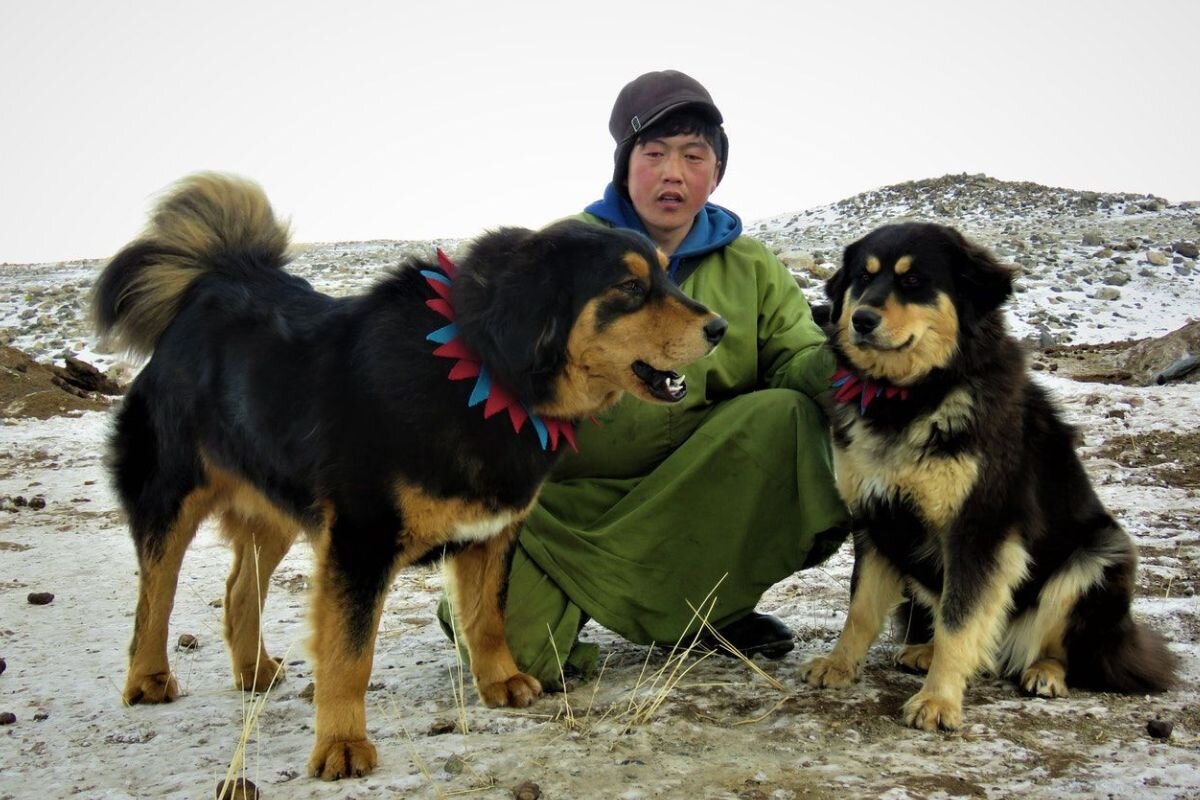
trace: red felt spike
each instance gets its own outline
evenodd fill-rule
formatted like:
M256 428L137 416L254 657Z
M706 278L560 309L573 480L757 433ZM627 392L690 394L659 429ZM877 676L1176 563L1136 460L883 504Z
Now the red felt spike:
M493 380L485 404L483 415L485 419L490 417L509 407L515 403L515 398L502 386L497 382Z
M552 451L556 450L560 436L560 428L557 420L549 419L544 419L544 423L547 430L548 438L548 449Z
M435 356L460 359L471 361L477 361L477 357L466 346L460 339L456 338L442 345L441 345L432 352Z
M449 380L461 380L478 376L481 368L480 362L467 360L458 360L448 374Z
M451 287L442 281L430 278L426 278L428 285L444 300L449 302L451 298Z
M562 422L562 435L574 452L579 453L575 438L574 431L574 427L570 423Z
M445 318L452 321L456 318L453 308L446 300L439 298L427 300L425 304Z
M528 418L528 414L519 403L514 403L508 407L508 412L515 432L520 433L521 429Z
M457 268L442 249L438 248L436 252L439 266L448 277L452 280L456 279Z

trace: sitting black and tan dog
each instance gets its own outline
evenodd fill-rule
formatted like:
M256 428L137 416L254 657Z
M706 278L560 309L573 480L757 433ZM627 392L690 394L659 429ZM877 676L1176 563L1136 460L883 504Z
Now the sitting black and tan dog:
M984 669L1015 677L1027 692L1045 697L1066 696L1069 686L1137 693L1165 690L1174 680L1175 659L1159 636L1136 623L1130 615L1136 560L1134 543L1099 501L1075 451L1076 437L1043 390L1029 378L1020 344L1006 332L1001 306L1012 292L1013 272L953 229L929 223L884 226L846 248L842 266L828 281L831 341L839 362L831 414L838 486L855 519L855 558L849 614L835 650L804 665L803 679L819 687L847 687L858 675L865 655L891 611L908 596L932 611L932 640L904 648L897 658L902 665L928 673L923 688L903 706L906 723L925 730L959 727L963 694L970 678Z
M613 404L625 392L658 404L680 401L687 389L675 369L711 351L726 330L724 321L679 291L665 275L666 258L642 235L567 221L538 232L510 227L480 236L458 267L447 258L412 260L389 273L364 295L332 299L286 271L288 236L256 184L207 173L184 180L156 207L147 231L112 259L98 280L93 305L100 331L134 352L153 355L126 395L112 438L112 474L130 521L140 569L139 597L124 698L129 704L169 702L179 694L167 657L168 623L183 555L202 520L215 515L235 553L225 600L225 632L237 685L262 691L276 679L280 666L260 644L259 622L269 577L301 530L316 551L312 604L316 737L308 769L326 779L366 774L378 759L367 735L364 701L383 601L396 569L446 557L457 612L479 695L487 705L527 706L542 690L537 680L519 671L507 647L500 598L509 548L562 446L574 446L573 423Z

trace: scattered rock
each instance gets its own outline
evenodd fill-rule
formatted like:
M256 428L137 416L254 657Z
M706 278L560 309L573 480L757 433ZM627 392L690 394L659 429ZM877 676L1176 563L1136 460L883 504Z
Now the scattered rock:
M43 510L46 506L46 501L44 497L39 495L32 498L28 501L29 508L33 510Z
M1170 264L1170 258L1164 253L1160 251L1149 251L1147 254L1147 259L1152 266L1166 266Z
M216 800L258 800L261 796L255 784L250 780L243 778L238 778L227 783L224 779L220 780L216 787Z
M32 592L27 595L27 600L29 604L38 605L47 605L53 601L55 596L53 593L45 592Z
M1085 246L1099 246L1104 244L1104 238L1102 233L1098 231L1085 231L1082 237L1082 244Z
M539 800L541 797L540 785L530 781L524 781L513 789L513 794L514 800Z
M1173 731L1173 722L1156 719L1147 722L1147 732L1152 738L1164 740L1170 738Z
M1194 259L1200 257L1200 248L1195 242L1189 241L1180 241L1175 243L1171 246L1175 252L1184 257Z
M42 711L38 711L33 716L33 720L39 722L48 720L50 716L48 712Z
M6 671L7 665L5 659L0 658L0 676Z
M180 634L177 644L177 649L185 651L193 651L199 649L199 640L195 635L188 633Z
M1118 289L1110 287L1106 287L1100 289L1093 295L1094 299L1101 300L1111 301L1119 299L1121 295L1120 291Z
M442 719L436 720L432 723L428 732L428 736L434 736L443 735L455 732L457 728L457 723L453 720Z
M16 723L16 715L10 712L0 712L0 725L10 725Z
M443 766L443 771L450 775L457 775L462 773L465 767L465 764L461 757L454 753L447 759Z
M306 700L312 703L315 693L315 684L310 681L305 688L298 693L298 697L303 700Z
M1104 283L1111 286L1123 286L1129 283L1131 279L1130 275L1124 272L1116 271L1105 276Z

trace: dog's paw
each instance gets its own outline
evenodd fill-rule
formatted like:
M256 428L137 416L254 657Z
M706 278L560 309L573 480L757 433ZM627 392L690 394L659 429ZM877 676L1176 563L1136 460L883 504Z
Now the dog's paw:
M810 660L802 666L800 676L802 680L814 686L822 688L846 688L857 678L858 669L833 656L821 656Z
M1021 679L1021 686L1029 694L1048 698L1067 697L1069 694L1065 678L1065 668L1062 663L1054 659L1043 659L1036 662L1023 672Z
M123 693L123 700L126 705L169 703L179 696L178 685L173 675L169 672L144 675L129 675Z
M376 747L367 738L357 740L318 740L313 750L308 763L309 775L328 781L351 777L360 777L372 772L378 762Z
M903 708L904 719L908 726L927 731L946 730L954 730L960 726L962 713L961 701L941 696L922 690L907 701Z
M531 704L543 691L540 682L531 676L521 673L516 673L504 680L487 683L477 683L477 689L481 699L489 707L505 706L512 707L525 707Z
M235 672L234 678L236 686L244 691L264 692L285 678L286 672L281 660L272 657L256 664L245 665Z
M934 646L930 643L909 645L901 649L895 657L895 663L903 669L914 672L927 673L933 660Z

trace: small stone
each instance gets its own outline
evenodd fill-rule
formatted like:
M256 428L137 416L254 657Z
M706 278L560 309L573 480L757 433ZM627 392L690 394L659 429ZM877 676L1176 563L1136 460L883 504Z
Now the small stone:
M44 497L40 496L35 496L29 500L28 504L30 509L39 510L46 508L46 501Z
M1156 719L1148 722L1147 727L1147 732L1152 738L1164 740L1170 738L1173 731L1173 722Z
M1082 244L1085 246L1098 246L1103 244L1104 242L1103 234L1099 231L1093 231L1085 231L1082 238Z
M450 775L457 775L463 772L465 765L461 758L456 754L450 756L443 766L443 771Z
M40 711L41 712L36 712L33 716L34 721L38 721L39 722L48 720L50 716L48 712Z
M1147 254L1147 259L1152 266L1167 266L1170 262L1168 256L1160 251L1149 251Z
M0 725L10 725L16 723L16 715L10 712L0 712Z
M199 649L199 643L198 639L195 635L188 633L180 634L177 644L178 650L193 651Z
M538 800L541 796L541 791L539 785L530 781L525 781L514 788L513 793L514 800Z
M242 778L238 778L227 782L223 779L217 783L215 796L217 800L259 800L260 796L258 789L252 781Z
M435 736L453 733L457 728L457 723L453 720L443 719L433 721L428 732L428 736Z
M1171 246L1175 252L1184 257L1194 259L1200 256L1200 248L1195 242L1187 241L1180 241L1175 243Z
M5 672L7 666L6 662L4 658L0 658L0 676Z
M27 600L29 604L38 605L46 605L52 602L55 596L53 593L45 592L34 592L27 595Z
M315 695L315 685L313 682L309 682L305 688L298 693L298 698L312 702Z

